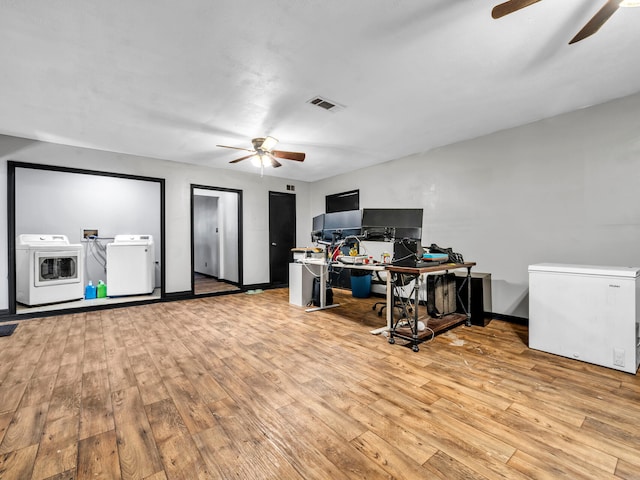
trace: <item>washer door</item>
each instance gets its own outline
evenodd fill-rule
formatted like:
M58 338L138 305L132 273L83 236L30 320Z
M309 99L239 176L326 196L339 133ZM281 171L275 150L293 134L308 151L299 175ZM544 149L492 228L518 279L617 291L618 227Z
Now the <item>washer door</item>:
M43 252L37 250L34 254L34 283L36 287L79 282L79 267L80 263L79 258L80 254L75 251Z

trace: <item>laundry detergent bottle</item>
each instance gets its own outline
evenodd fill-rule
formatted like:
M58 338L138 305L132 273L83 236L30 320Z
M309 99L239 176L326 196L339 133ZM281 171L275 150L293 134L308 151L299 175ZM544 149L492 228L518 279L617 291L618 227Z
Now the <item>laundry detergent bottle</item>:
M85 299L95 299L97 294L97 291L96 286L93 285L91 280L90 280L85 288Z
M107 287L105 283L101 280L99 280L97 287L97 298L105 298L107 295Z

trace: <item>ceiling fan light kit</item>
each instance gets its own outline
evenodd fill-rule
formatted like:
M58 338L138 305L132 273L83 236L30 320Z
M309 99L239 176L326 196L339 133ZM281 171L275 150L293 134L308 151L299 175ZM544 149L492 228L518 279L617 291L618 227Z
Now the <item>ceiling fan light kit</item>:
M267 166L271 166L271 163L265 155L253 155L251 158L251 162L254 166L259 167Z
M589 21L569 42L570 45L584 39L596 33L613 14L617 11L619 7L640 7L640 0L608 0L594 16ZM497 19L539 2L541 0L510 0L495 6L492 10L492 18Z

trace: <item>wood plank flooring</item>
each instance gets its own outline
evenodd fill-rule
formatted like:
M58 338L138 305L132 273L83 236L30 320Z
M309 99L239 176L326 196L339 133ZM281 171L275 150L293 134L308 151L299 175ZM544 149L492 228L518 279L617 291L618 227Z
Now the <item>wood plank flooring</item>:
M13 336L0 338L0 476L3 480L168 479L550 479L640 479L640 379L636 376L527 349L527 327L494 320L485 327L457 327L422 345L417 353L368 332L385 323L371 308L376 299L353 299L347 291L333 290L338 308L311 313L288 303L288 289L278 289L254 295L238 294L21 321Z
M197 295L211 293L227 292L240 290L240 288L235 285L222 281L216 279L212 277L197 273L194 273L194 293Z

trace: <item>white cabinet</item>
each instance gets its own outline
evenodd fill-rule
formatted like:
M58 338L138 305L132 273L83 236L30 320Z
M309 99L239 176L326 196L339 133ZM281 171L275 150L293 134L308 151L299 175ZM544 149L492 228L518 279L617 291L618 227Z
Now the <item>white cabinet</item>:
M630 267L602 267L581 265L545 264L529 265L529 347L535 349L603 366L636 374L640 361L640 320L638 299L640 292L640 268Z
M319 276L322 268L327 268L323 265L310 263L289 263L289 303L300 306L307 306L312 299L313 283L313 278Z

